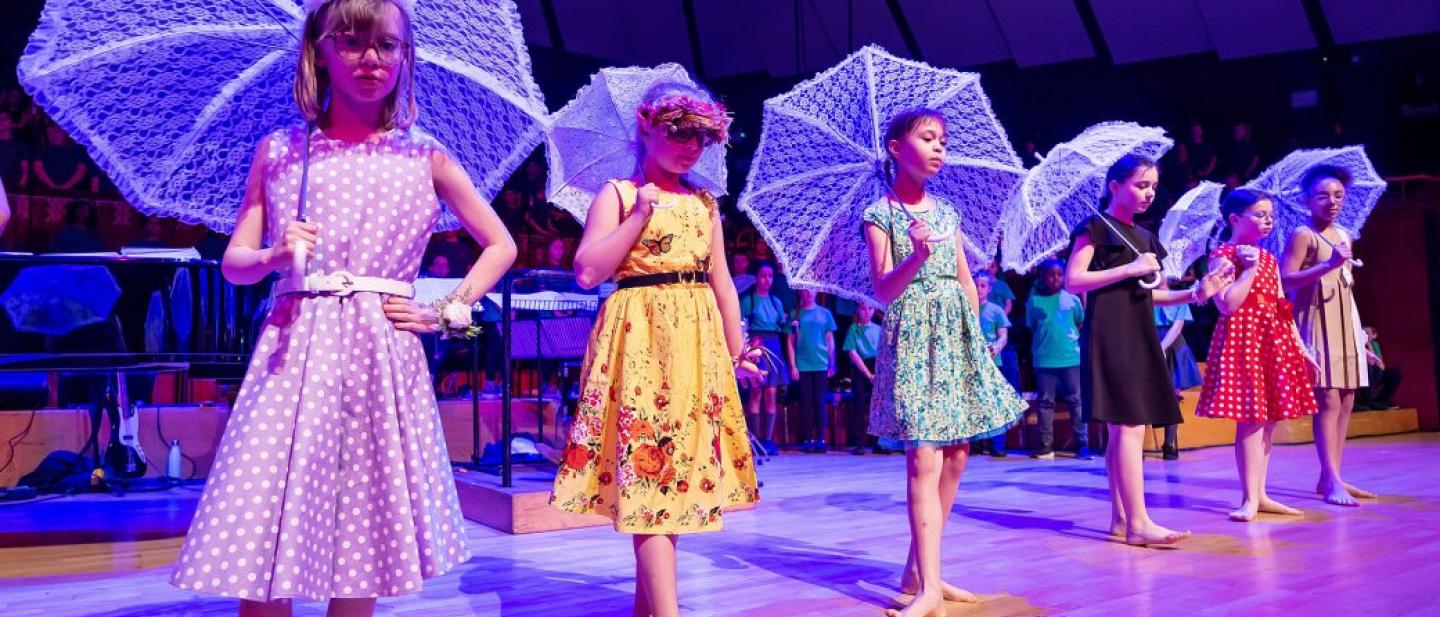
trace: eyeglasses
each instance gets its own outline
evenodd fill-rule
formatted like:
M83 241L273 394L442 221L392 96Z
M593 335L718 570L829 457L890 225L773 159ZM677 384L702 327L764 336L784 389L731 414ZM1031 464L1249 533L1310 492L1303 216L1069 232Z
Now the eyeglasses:
M705 148L720 143L718 135L713 131L695 127L673 127L662 134L670 142L678 144L689 144L698 139L700 147Z
M376 56L381 63L389 65L395 65L401 63L404 59L408 44L402 40L392 37L383 37L376 39L362 37L353 33L343 32L332 32L325 35L322 39L328 39L337 55L347 62L357 62L361 60L367 51L372 49L376 52Z

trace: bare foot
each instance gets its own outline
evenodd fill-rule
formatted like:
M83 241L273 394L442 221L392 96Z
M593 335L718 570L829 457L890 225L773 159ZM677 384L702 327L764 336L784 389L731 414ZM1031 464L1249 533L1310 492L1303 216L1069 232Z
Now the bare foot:
M1192 533L1188 531L1176 531L1151 523L1148 527L1139 529L1127 530L1126 537L1126 544L1141 546L1175 544L1189 537Z
M1352 496L1356 498L1367 499L1379 499L1379 496L1375 493L1355 486L1345 482L1344 486L1347 492Z
M1292 516L1304 516L1304 512L1298 509L1285 505L1266 496L1262 497L1258 505L1258 511L1272 514L1276 514Z
M941 594L937 593L925 593L915 596L909 604L902 609L886 609L886 617L944 617L946 612Z
M1110 535L1114 537L1122 537L1126 535L1127 528L1127 524L1124 518L1112 516L1112 520L1110 526Z
M1325 502L1334 505L1353 507L1357 507L1361 504L1345 489L1343 483L1335 483L1327 482L1323 481L1317 487L1316 492L1322 495Z
M946 601L973 603L978 602L978 598L972 593L962 589L942 580L941 585L942 598ZM917 595L920 588L918 580L912 579L908 579L902 582L901 591L906 594Z
M1254 520L1257 515L1258 504L1254 502L1243 502L1239 508L1230 512L1228 516L1231 521L1240 522L1249 522Z

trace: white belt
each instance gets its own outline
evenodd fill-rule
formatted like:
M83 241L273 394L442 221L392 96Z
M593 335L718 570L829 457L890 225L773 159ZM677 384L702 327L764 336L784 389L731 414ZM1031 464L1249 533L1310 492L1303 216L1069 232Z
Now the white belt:
M411 283L378 277L358 276L342 271L328 274L313 273L308 275L302 279L291 277L283 278L276 282L273 290L276 295L295 293L322 295L345 296L358 292L370 292L409 298L414 298L414 288Z

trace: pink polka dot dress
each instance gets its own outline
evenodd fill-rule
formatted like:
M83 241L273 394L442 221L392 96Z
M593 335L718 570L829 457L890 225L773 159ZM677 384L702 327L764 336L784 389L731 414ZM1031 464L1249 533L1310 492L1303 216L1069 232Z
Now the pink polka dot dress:
M1236 311L1220 318L1215 328L1207 359L1201 396L1196 411L1196 416L1228 419L1250 423L1268 423L1316 414L1317 404L1313 392L1314 382L1295 330L1291 303L1282 295L1277 260L1269 251L1259 248L1258 270L1246 299ZM1242 269L1235 244L1223 244L1212 253L1211 259L1229 259L1239 273Z
M183 589L251 600L361 598L419 592L423 579L440 575L467 559L462 520L421 340L397 329L383 315L381 294L362 292L347 296L281 295L265 322L171 581ZM441 147L426 135L395 130L359 144L330 139L317 130L312 135L307 215L320 225L319 240L307 270L413 281L440 207L432 185L430 156ZM265 142L263 167L269 237L277 239L295 214L304 152L304 128L273 133Z

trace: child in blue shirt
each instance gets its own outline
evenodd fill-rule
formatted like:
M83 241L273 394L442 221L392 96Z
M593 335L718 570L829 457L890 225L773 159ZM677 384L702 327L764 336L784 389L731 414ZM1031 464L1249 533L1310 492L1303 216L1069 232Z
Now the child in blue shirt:
M834 334L838 327L831 311L817 304L815 291L800 288L797 292L798 304L792 328L796 334L789 338L788 348L792 379L798 383L800 404L800 450L807 452L823 453L828 449L824 437L827 426L825 410L825 401L829 394L829 379L835 372L835 348Z
M852 454L863 455L868 442L874 440L867 435L869 412L873 389L875 359L884 329L873 321L875 310L870 304L861 303L856 306L856 318L847 333L843 346L853 366L852 375L852 404L847 417L846 432ZM880 449L877 443L871 447L879 453Z
M990 348L990 352L1005 379L1019 392L1019 373L1018 358L1008 346L1011 323L1004 307L997 298L1008 303L1004 295L998 295L994 290L996 285L1003 285L990 270L981 270L973 275L978 298L984 299L979 316L980 325L986 342ZM1006 456L1004 433L989 439L981 438L971 442L972 454L989 454L993 457L1002 458ZM1005 292L1013 300L1013 294L1006 286Z
M1037 291L1026 301L1026 323L1032 333L1033 364L1038 392L1037 402L1039 426L1040 447L1032 453L1032 457L1044 460L1053 460L1053 419L1057 390L1071 412L1077 459L1094 458L1088 447L1088 429L1081 403L1080 388L1080 327L1084 320L1083 305L1078 297L1064 290L1064 263L1054 258L1040 264Z

